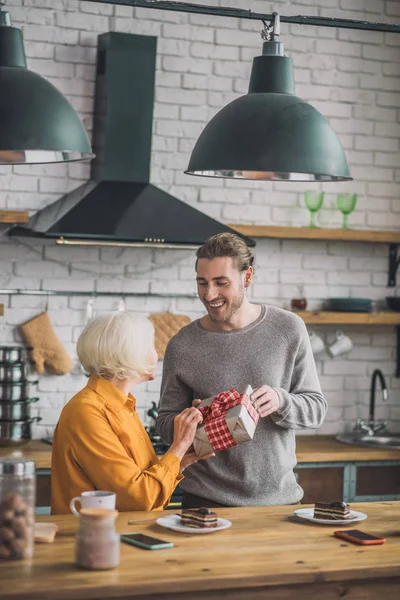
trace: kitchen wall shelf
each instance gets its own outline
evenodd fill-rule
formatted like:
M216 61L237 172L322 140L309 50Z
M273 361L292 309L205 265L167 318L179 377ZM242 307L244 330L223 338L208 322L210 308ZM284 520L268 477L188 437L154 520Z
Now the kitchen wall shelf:
M333 325L391 325L400 326L400 313L392 312L363 313L359 312L341 312L319 311L300 311L295 313L302 318L306 324L315 325L321 324L326 325L332 324Z
M229 224L228 226L242 234L250 237L288 239L298 239L336 241L345 241L379 243L389 243L388 280L388 287L395 287L396 283L396 275L400 262L400 257L398 254L398 247L400 244L400 231L355 230L350 230L330 228L287 227L260 225Z
M392 312L363 313L349 312L311 311L300 311L295 313L302 318L307 325L392 325L396 327L396 371L395 376L400 379L400 313Z
M366 242L379 243L400 244L400 231L355 230L350 229L320 228L298 227L292 227L260 225L228 224L228 226L242 234L250 237L267 238L292 239L306 239L331 241L343 241Z
M0 223L7 223L11 224L18 223L29 223L29 213L25 211L10 211L0 210Z
M149 292L126 292L86 291L78 290L74 291L70 290L45 290L23 289L0 289L0 295L8 295L49 296L84 296L93 298L100 297L117 297L121 298L134 297L151 298L155 297L172 299L177 298L194 299L198 298L197 293L169 293Z

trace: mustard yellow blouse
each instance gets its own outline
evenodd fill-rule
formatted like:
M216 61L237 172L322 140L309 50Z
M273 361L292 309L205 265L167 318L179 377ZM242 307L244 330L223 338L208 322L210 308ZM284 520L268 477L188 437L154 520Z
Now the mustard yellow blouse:
M181 459L169 452L158 458L135 409L136 401L132 395L126 396L107 380L95 376L91 376L86 387L73 397L63 409L54 434L52 452L51 490L52 494L51 509L52 514L70 513L69 502L75 496L79 496L82 492L96 489L114 491L117 497L117 507L120 511L151 510L161 510L166 507L173 491L183 476L179 472Z

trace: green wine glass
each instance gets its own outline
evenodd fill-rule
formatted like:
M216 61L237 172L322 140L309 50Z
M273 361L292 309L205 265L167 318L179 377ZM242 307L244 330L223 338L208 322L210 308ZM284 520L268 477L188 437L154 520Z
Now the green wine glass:
M310 212L310 217L311 215L309 226L311 228L316 228L317 226L315 223L315 213L322 207L324 196L324 192L314 191L306 191L304 195L305 204L307 208Z
M357 193L338 193L337 198L337 203L338 209L342 212L343 216L343 220L342 229L349 229L348 220L349 215L353 212L356 206L357 200Z

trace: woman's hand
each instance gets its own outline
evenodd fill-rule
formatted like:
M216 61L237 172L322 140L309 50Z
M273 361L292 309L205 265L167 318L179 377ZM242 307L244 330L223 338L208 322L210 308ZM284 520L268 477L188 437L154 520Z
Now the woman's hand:
M170 448L170 452L174 453L177 456L182 459L193 442L197 427L203 420L200 411L193 407L184 410L174 418L174 435L173 442Z
M184 469L191 465L200 460L207 459L215 456L215 453L211 453L202 457L198 457L194 452L189 452L184 455L184 456L181 461L181 470L180 468L181 474L184 470Z

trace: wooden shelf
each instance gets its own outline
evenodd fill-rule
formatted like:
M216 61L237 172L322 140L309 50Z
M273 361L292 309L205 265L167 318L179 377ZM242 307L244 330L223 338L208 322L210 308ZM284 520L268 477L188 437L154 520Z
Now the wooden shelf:
M264 238L299 239L328 240L345 241L371 242L380 243L400 244L400 231L353 230L326 228L290 227L259 225L228 224L228 226L249 237Z
M306 324L320 325L324 324L343 325L347 324L350 325L358 325L362 324L367 325L400 325L400 313L392 312L367 313L353 312L307 311L296 312L296 314L302 318Z
M8 211L0 210L0 223L8 223L12 224L17 223L29 223L29 213L25 211Z
M2 304L0 304L0 316L3 316L4 314L4 305Z

